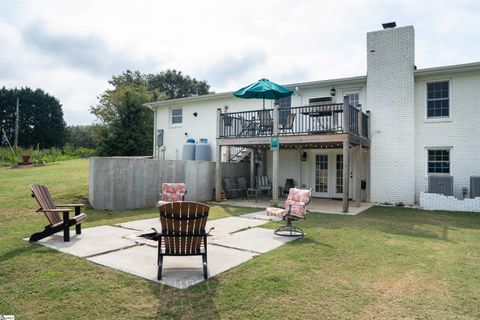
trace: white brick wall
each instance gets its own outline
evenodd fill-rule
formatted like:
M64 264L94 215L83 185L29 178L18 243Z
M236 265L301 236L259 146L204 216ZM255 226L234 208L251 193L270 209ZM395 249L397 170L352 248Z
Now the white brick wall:
M454 196L461 199L463 186L470 188L470 176L480 175L480 72L468 73L441 75L425 77L417 77L415 83L415 186L416 200L418 201L420 193L427 190L426 151L427 147L451 147L451 174L454 179ZM451 119L447 121L436 121L426 120L426 83L440 80L450 80L450 109Z
M430 210L462 211L465 212L480 212L480 197L476 197L475 199L466 199L460 200L452 196L446 196L438 194L429 193L421 192L419 196L420 198L420 205L423 209Z
M414 203L414 198L414 125L414 30L412 26L370 32L367 35L367 110L371 110L371 201L397 203L395 202Z

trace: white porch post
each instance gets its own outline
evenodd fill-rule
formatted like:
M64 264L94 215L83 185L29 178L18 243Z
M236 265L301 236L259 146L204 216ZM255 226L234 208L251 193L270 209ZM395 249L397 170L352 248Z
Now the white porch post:
M360 175L362 156L362 145L359 145L356 151L355 168L355 196L356 206L358 207L362 206L360 205L361 199L361 175Z
M250 188L255 188L255 149L251 148L253 149L250 149Z
M222 157L221 153L222 149L218 142L216 144L216 163L215 184L215 199L217 202L221 201L221 157ZM217 109L217 139L219 139L221 134L221 123L222 125L221 116L221 109Z
M343 195L342 212L344 213L348 213L349 207L349 178L350 174L349 169L349 142L344 140L343 145Z
M278 206L279 195L278 188L279 156L279 150L280 144L278 148L273 151L272 170L272 206ZM273 114L273 136L278 137L278 117L279 119L278 105L274 105Z

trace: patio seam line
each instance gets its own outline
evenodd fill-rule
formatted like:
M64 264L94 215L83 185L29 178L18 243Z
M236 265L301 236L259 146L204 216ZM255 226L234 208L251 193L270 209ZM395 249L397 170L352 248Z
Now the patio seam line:
M126 227L122 226L117 224L118 225L109 225L111 226L123 229L135 231L144 231L146 230L142 230ZM129 220L127 223L130 222Z
M119 248L110 250L103 252L90 255L81 257L82 258L86 259L89 258L103 255L123 250L132 248L138 246L142 246L145 244L135 243L132 245L131 245L124 247Z
M222 247L229 249L233 249L235 250L247 252L257 254L255 255L260 255L263 253L251 250L248 250L240 248L233 247L216 243L211 243L208 245L213 246L211 245L215 246Z

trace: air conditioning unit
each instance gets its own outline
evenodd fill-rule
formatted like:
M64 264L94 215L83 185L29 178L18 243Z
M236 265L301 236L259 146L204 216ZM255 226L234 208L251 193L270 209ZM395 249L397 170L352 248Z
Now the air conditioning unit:
M471 176L470 179L470 198L480 197L480 176Z
M453 196L453 177L451 176L437 175L429 175L428 178L428 193L432 193L441 194L448 196Z

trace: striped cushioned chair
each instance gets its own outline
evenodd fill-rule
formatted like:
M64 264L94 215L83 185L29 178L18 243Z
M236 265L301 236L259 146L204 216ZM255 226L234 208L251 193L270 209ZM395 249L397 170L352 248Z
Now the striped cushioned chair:
M40 232L32 234L29 240L31 242L35 242L53 234L63 230L64 240L66 242L70 241L70 234L69 230L71 226L76 226L76 234L81 234L81 223L86 220L87 216L85 213L80 213L80 209L84 204L59 204L55 205L47 187L42 185L32 184L30 188L32 195L37 201L40 207L36 212L43 212L48 220L50 225L45 226L44 230ZM72 210L74 207L75 216L71 219L69 218L69 214ZM61 211L63 214L63 220L59 214Z

